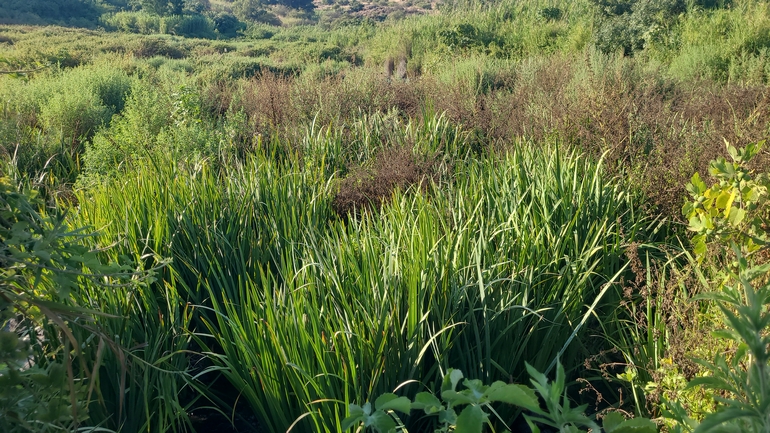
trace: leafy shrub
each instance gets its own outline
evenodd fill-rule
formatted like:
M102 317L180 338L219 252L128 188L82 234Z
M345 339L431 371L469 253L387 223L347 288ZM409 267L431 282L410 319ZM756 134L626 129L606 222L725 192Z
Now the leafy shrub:
M100 127L107 123L111 115L111 110L102 104L93 92L68 92L54 95L40 108L40 119L45 128L55 133L59 132L65 141L78 141L91 135Z
M557 7L547 7L539 10L538 14L543 18L550 21L557 21L561 19L563 15L563 11Z
M718 239L723 247L730 245L740 246L741 255L753 254L770 245L770 232L767 228L770 214L768 195L770 182L765 172L752 177L747 165L758 153L763 143L753 143L740 150L728 145L728 151L733 161L729 162L721 157L712 162L709 168L710 174L718 179L718 184L708 187L696 172L687 188L694 200L685 204L682 211L688 219L690 229L696 233L693 238L694 252L701 258L707 251L707 242ZM737 262L731 266L737 269Z
M161 16L174 15L181 15L185 4L186 0L137 0L137 3L141 6L143 10L153 14Z
M719 282L716 290L704 294L699 298L714 300L722 313L726 329L715 331L715 335L732 343L738 349L728 356L718 352L712 361L697 360L711 374L691 380L687 387L703 386L718 393L714 398L718 403L717 410L707 416L699 423L689 417L685 410L675 402L671 403L668 415L679 422L674 431L732 431L761 432L770 429L768 410L770 406L770 338L767 333L770 328L770 283L767 278L770 273L770 264L762 253L770 246L770 231L767 227L770 179L765 172L754 175L746 166L758 153L763 143L752 143L741 149L727 145L732 162L720 157L712 163L708 171L719 181L708 187L696 172L687 188L693 200L684 205L683 212L689 219L688 228L694 232L694 251L699 261L707 252L707 244L716 244L722 257L729 262L723 272L716 271L715 279Z
M19 191L5 178L0 178L0 415L0 428L7 433L23 432L76 431L80 425L122 426L124 431L138 432L142 422L150 422L165 431L173 421L164 426L161 415L149 420L141 410L129 414L123 405L128 384L139 398L153 393L138 390L139 382L127 384L114 380L121 375L137 379L150 368L125 361L129 350L112 338L120 339L120 327L128 323L114 313L123 313L119 305L105 302L112 292L122 292L122 296L133 297L132 289L146 280L148 274L134 271L125 256L119 261L104 260L99 251L89 248L91 234L82 229L72 231L65 219L65 213L55 210L48 214L43 208L43 202L34 191ZM159 365L164 362L135 352L130 354ZM113 392L120 393L119 402L103 411L103 407L112 403ZM109 323L114 326L111 333L103 332ZM176 420L187 416L182 413L171 416ZM136 316L145 325L144 317Z
M164 17L161 22L160 29L160 33L177 35L186 37L207 38L215 38L215 32L216 24L208 17L201 15L176 15L174 16Z
M137 58L148 58L158 56L162 56L174 59L178 59L186 57L187 53L181 48L175 45L170 44L167 40L159 38L143 38L133 43L129 48L130 52Z
M606 53L623 52L627 55L642 49L661 32L665 33L669 27L679 14L685 12L686 8L684 0L591 0L598 12L599 24L596 28L595 39L597 47Z
M133 82L125 72L110 65L106 64L61 71L59 73L38 79L23 87L24 91L23 97L13 102L17 110L34 113L36 120L31 126L38 126L70 143L75 143L90 136L100 127L108 123L112 115L121 111Z
M239 31L245 30L246 25L239 20L235 15L229 13L221 12L213 16L212 20L213 20L215 31L221 35L227 37L235 37Z
M439 40L447 46L451 48L468 48L479 45L483 43L480 37L480 33L476 27L468 22L463 24L460 24L450 29L440 30L438 33Z
M122 164L129 164L139 158L146 156L146 152L154 147L159 133L169 122L171 108L167 99L151 86L139 84L128 100L125 109L113 122L110 128L96 134L92 141L86 144L86 149L83 159L85 172L89 175L106 174Z
M240 20L249 23L260 23L278 26L281 25L280 19L273 13L265 9L264 5L260 2L256 0L237 0L233 5L233 14Z
M105 27L119 31L131 33L152 34L160 33L161 23L161 17L157 15L141 11L136 12L122 11L111 14L106 14L101 17L101 22Z
M61 304L77 281L77 276L63 273L64 269L82 269L82 264L77 262L84 252L78 245L67 242L66 227L61 226L62 216L48 217L40 213L43 203L34 191L19 192L6 178L0 178L0 326L0 423L3 432L26 432L32 425L36 431L70 430L83 420L86 413L85 386L74 386L72 372L66 373L65 363L71 366L72 360L57 360L50 355L46 358L33 358L32 346L38 346L39 333L45 333L44 337L59 340L54 332L42 327L55 322L66 328L60 315L62 311L74 312Z

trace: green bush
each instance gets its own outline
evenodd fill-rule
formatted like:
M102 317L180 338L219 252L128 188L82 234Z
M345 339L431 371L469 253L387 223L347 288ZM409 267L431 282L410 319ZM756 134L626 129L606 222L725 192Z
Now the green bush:
M657 38L665 36L671 26L676 23L678 16L686 11L686 5L684 0L591 0L597 9L598 19L595 36L595 42L598 48L606 53L613 53L621 51L628 55L645 48L647 44L653 43Z
M86 149L83 159L83 170L88 175L105 174L124 164L129 164L147 155L147 151L153 151L159 132L169 124L171 108L169 100L150 85L146 84L137 84L120 116L116 117L110 128L97 133L91 142L86 145Z
M156 15L141 11L135 12L122 11L112 14L107 14L102 16L100 21L105 27L119 31L131 33L152 34L160 33L161 23L161 17Z
M238 32L246 29L246 25L240 21L238 19L235 15L228 13L219 13L214 15L212 19L214 23L214 27L217 33L226 37L235 37Z
M565 383L566 376L562 364L557 364L556 380L550 383L545 375L527 364L527 369L534 389L524 385L509 384L499 381L487 386L479 380L464 379L462 384L466 389L458 390L457 386L463 378L462 371L449 369L444 376L439 400L432 392L419 392L413 401L390 393L379 396L373 405L367 402L363 407L351 404L348 409L350 414L342 423L342 430L346 431L355 426L371 427L377 433L397 433L396 419L402 425L395 411L409 414L411 410L424 411L426 416L436 416L441 426L434 433L445 433L457 431L468 433L481 433L485 426L492 426L493 414L499 418L498 412L493 408L493 404L504 403L520 407L528 412L522 415L532 433L539 433L541 425L548 431L554 429L560 432L577 433L583 431L611 433L657 433L658 429L655 423L648 419L638 418L625 419L621 412L609 412L603 418L602 428L590 417L584 414L588 405L571 407ZM541 408L540 398L545 402L545 409ZM458 416L459 407L464 407ZM506 426L506 432L510 431L510 427Z
M111 110L100 102L98 97L92 92L84 92L80 91L55 94L51 97L40 108L39 117L44 127L55 134L59 133L64 141L79 141L91 135L100 127L106 124L111 116Z
M201 38L216 38L215 30L216 26L213 20L203 15L177 15L162 18L160 26L160 33L177 35L179 36Z
M724 329L714 330L714 335L729 342L736 350L730 354L716 353L712 361L696 360L710 374L691 380L687 387L702 386L714 391L717 410L705 416L700 423L690 418L684 408L676 402L671 402L669 416L679 422L673 432L692 431L699 432L724 431L762 432L770 430L770 338L767 333L770 328L770 284L768 280L770 265L764 253L770 246L770 231L767 223L770 217L770 180L766 172L753 173L747 166L758 154L764 142L752 143L740 149L727 145L731 161L721 157L711 162L709 172L716 180L709 187L696 172L687 188L692 200L685 203L682 210L689 221L688 228L695 233L693 240L693 251L698 263L708 254L716 254L726 266L699 275L702 282L709 286L708 274L716 283L715 288L699 297L714 301L722 313Z

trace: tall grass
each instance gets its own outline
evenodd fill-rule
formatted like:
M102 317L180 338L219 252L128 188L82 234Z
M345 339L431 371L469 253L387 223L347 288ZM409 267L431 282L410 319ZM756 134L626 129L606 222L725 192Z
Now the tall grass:
M145 256L155 254L174 259L169 269L187 291L167 300L160 281L156 284L157 296L173 305L187 301L196 304L196 340L213 364L207 373L222 373L241 393L239 399L248 403L268 431L285 431L301 416L294 430L337 431L349 403L361 403L378 394L399 388L405 393L436 385L448 367L460 368L471 378L523 380L525 361L544 371L558 358L573 368L605 344L591 336L601 319L611 316L621 299L620 289L615 283L624 270L623 252L628 244L649 236L648 220L636 212L634 200L618 182L606 178L600 166L578 155L521 144L505 156L457 160L451 183L397 192L382 208L342 220L331 209L335 181L324 168L325 158L276 160L258 155L226 176L202 163L196 168L164 161L139 167L136 172L93 188L81 197L79 218L101 229L104 241L118 242L117 249ZM614 333L613 324L604 323L606 332ZM144 266L154 266L153 258L147 258Z

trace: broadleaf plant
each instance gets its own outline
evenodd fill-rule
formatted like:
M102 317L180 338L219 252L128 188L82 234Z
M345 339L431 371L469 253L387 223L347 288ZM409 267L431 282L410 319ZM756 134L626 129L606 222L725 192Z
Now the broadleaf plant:
M698 297L715 301L722 313L725 329L713 333L714 337L731 340L737 349L730 357L718 352L712 361L696 360L710 375L691 380L687 387L702 386L716 391L717 410L699 423L689 417L686 411L675 403L670 403L666 416L677 421L674 431L692 431L699 433L715 431L770 432L770 334L770 311L770 284L768 280L769 263L762 263L758 252L765 251L770 244L767 227L768 186L770 182L765 173L754 175L746 165L760 151L762 142L737 149L728 145L728 150L733 162L720 158L712 162L709 172L719 181L708 188L696 173L688 187L693 199L684 205L683 210L690 222L689 228L697 234L693 239L698 263L705 256L708 243L714 243L721 247L724 256L730 255L733 260L724 272L724 277L716 289Z
M403 426L401 421L392 410L396 410L408 415L406 402L410 402L409 409L421 411L428 416L436 416L439 426L434 433L482 433L486 426L492 426L491 415L495 414L492 403L507 403L526 410L525 418L533 433L540 432L540 425L551 427L561 432L578 432L588 428L596 432L602 431L594 420L584 413L586 406L572 407L566 394L565 373L562 365L558 362L556 380L550 383L546 376L527 364L533 388L518 384L507 384L499 380L487 386L479 380L464 379L461 370L451 369L445 373L439 398L430 392L419 392L412 401L405 397L397 397L389 392L375 399L374 412L369 402L361 406L351 404L348 409L349 415L342 423L343 431L361 425L380 433L396 432L396 420ZM610 413L604 417L603 430L608 433L657 433L657 425L648 419L640 418L626 419L619 413ZM545 410L541 405L541 398L545 403ZM463 390L458 388L462 379ZM404 426L401 431L407 431Z

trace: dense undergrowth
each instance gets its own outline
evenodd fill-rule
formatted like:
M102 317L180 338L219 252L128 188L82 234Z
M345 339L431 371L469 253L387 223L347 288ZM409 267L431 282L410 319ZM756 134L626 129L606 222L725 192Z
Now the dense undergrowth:
M736 236L719 238L751 249L748 262L733 266L734 253L705 241L707 227L680 212L689 191L697 203L717 203L709 218L731 218L731 205L757 213L751 236L763 237L765 185L734 184L738 192L711 195L691 176L697 172L726 177L744 169L746 178L766 172L768 154L764 149L730 169L709 163L728 154L724 141L743 147L769 135L770 4L759 0L707 1L596 1L445 4L438 12L381 22L352 15L332 21L320 10L296 27L253 23L220 40L49 27L0 26L0 230L0 296L4 325L0 347L0 427L10 431L58 431L93 427L124 432L222 429L213 419L233 418L241 431L340 431L350 411L391 392L406 396L441 388L451 368L484 382L525 383L535 370L550 376L563 364L570 387L565 399L587 404L585 425L615 426L612 412L658 419L665 410L677 414L664 428L687 428L735 395L684 387L687 381L711 370L691 360L724 351L741 360L741 336L723 342L709 336L721 311L695 295L737 282L751 295L748 270L765 263L765 245ZM491 425L528 427L519 408L495 405ZM446 421L413 413L400 419L410 431L434 431ZM741 308L740 299L717 296L725 313ZM683 223L700 232L695 255ZM145 12L124 12L124 20Z

